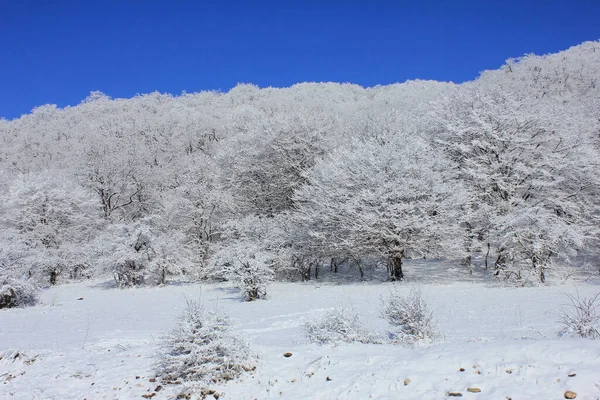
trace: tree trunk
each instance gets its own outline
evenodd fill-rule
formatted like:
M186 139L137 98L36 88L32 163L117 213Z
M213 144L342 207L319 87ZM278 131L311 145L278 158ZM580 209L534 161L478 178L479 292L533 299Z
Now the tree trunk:
M391 277L390 277L392 281L400 281L404 279L404 275L402 269L402 261L403 251L402 253L393 255L389 258L388 262L391 268Z
M160 267L160 280L159 284L164 285L166 285L166 274L167 270L166 267Z
M466 230L464 238L464 249L466 254L465 258L463 262L471 275L473 273L471 264L472 262L472 243L474 238L471 225L467 222L465 225L465 230Z
M473 274L472 263L472 257L470 254L466 256L464 260L464 263L471 276Z
M499 251L497 257L497 258L494 264L494 268L496 271L497 274L501 268L502 270L505 266L506 262L506 257L503 253L504 249L499 249Z
M311 263L306 261L303 257L294 257L293 261L292 261L294 266L297 271L299 271L302 282L306 282L306 281L310 280L310 275Z
M487 251L485 257L485 270L489 269L488 268L488 259L490 252L490 243L487 243Z
M545 269L543 264L540 260L535 254L531 258L533 267L537 274L539 279L540 283L545 283Z
M310 280L311 279L311 275L312 263L306 263L305 265L304 261L301 265L301 269L302 281L305 282Z
M356 259L357 267L359 271L360 276L360 280L363 281L364 279L364 269L362 265L360 260L358 259Z
M57 277L58 275L57 271L53 269L53 270L50 271L50 283L51 285L55 285L57 281Z
M332 258L331 261L331 266L332 272L337 273L338 273L338 269L339 265L340 262L334 258Z

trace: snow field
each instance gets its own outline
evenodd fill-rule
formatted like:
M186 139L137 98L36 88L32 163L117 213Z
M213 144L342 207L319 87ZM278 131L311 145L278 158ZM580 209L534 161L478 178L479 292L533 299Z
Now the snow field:
M564 292L588 297L598 291L598 286L582 282L574 286L551 286L527 288L498 287L472 282L455 282L447 285L423 284L420 288L432 307L443 340L429 348L407 348L397 345L353 344L337 346L310 345L303 335L302 325L309 319L340 304L351 304L360 314L365 326L382 335L394 328L379 316L381 294L388 295L393 283L361 283L343 285L277 283L270 288L268 301L241 302L239 293L224 285L175 285L157 288L111 289L97 281L53 287L43 293L41 306L0 311L0 399L134 399L154 394L153 399L173 399L185 385L164 385L159 381L151 382L161 337L172 329L186 298L201 299L207 309L219 307L232 317L233 329L248 338L261 360L255 373L214 388L224 399L445 399L449 392L460 392L465 399L561 399L566 390L576 391L579 399L600 399L600 345L594 340L557 338L559 306L568 302ZM408 294L411 284L395 284L401 294ZM469 393L467 388L480 388L480 393ZM282 356L286 351L293 354L288 358Z

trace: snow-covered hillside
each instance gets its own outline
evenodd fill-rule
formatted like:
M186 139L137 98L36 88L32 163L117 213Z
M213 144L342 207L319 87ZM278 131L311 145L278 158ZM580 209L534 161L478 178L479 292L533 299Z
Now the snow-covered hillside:
M0 284L24 280L43 287L84 278L116 277L121 286L163 284L170 279L234 279L242 269L261 282L252 299L273 279L307 280L334 262L359 270L377 261L395 281L403 278L402 262L423 257L457 260L478 269L470 260L486 253L489 264L504 278L526 284L545 281L548 270L571 264L581 253L600 254L600 143L597 136L600 129L600 42L595 40L548 56L528 55L462 84L420 81L366 88L351 84L305 83L279 89L240 85L225 93L204 92L177 96L155 93L117 100L96 91L75 107L42 106L16 120L0 120Z
M249 339L252 349L260 358L255 373L213 388L221 399L442 399L456 392L469 399L560 399L567 390L576 391L578 399L600 399L600 348L595 340L558 338L560 307L568 303L567 293L588 297L598 291L598 283L581 281L569 285L522 288L495 286L472 278L468 281L437 283L417 282L432 308L442 339L430 347L411 348L392 344L355 344L334 346L310 344L302 333L304 322L341 303L355 308L368 328L382 335L393 329L380 315L381 297L396 287L402 295L408 293L412 283L277 283L271 287L269 300L242 302L238 291L221 284L187 284L120 290L100 281L58 286L42 292L43 305L22 309L0 310L0 399L132 399L151 396L155 399L175 398L186 385L166 385L154 379L156 358L162 336L170 331L187 299L200 299L207 309L221 308L232 317L233 329ZM477 393L468 392L469 388L482 390Z
M112 399L217 397L227 399L437 399L454 396L476 399L560 399L570 390L580 399L600 399L600 348L597 340L560 337L561 306L579 296L590 298L600 291L600 83L600 40L546 56L528 55L462 84L422 81L366 88L351 84L305 83L278 89L241 84L226 93L205 92L175 96L157 93L116 100L96 91L75 107L42 106L15 120L0 119L0 399ZM393 326L381 316L382 300L395 286L393 298L400 303L418 286L434 314L436 327L415 335L402 323ZM306 334L338 321L356 324L355 311L369 330L357 329L359 342L337 346L312 344ZM231 319L199 311L181 323L180 314L191 301L201 300L206 310L222 309ZM192 370L207 347L218 352L207 364L219 379ZM179 378L200 377L211 392L192 392ZM587 325L600 338L600 317ZM428 322L428 306L412 308ZM215 334L205 347L191 340ZM163 338L177 327L168 349ZM250 349L234 334L248 337Z

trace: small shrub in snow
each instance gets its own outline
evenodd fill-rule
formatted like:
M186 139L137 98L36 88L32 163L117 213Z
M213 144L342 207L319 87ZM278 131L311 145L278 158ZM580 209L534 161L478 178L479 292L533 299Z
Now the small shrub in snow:
M263 260L249 259L249 260L242 262L240 267L234 271L236 276L233 281L237 281L243 292L243 297L245 301L253 301L260 298L265 298L267 294L266 287L273 282L274 278L273 270L266 265Z
M559 333L560 336L565 336L595 339L600 338L600 316L598 300L600 299L600 292L592 297L588 298L578 296L567 295L571 304L561 309L560 316L560 322L564 327Z
M348 343L352 342L369 343L381 343L375 335L367 330L360 321L358 313L352 308L342 306L338 306L333 309L328 311L319 317L305 323L304 328L305 333L309 341L320 344L335 343Z
M35 305L38 301L37 289L31 284L23 280L13 279L6 279L1 281L0 282L0 309L5 308L9 308L29 306Z
M244 301L251 301L266 298L267 292L267 287L273 283L275 276L273 268L273 256L268 252L258 246L254 243L241 242L223 249L215 254L210 263L213 277L228 280L242 291L242 296Z
M133 259L126 259L114 264L112 268L113 277L117 286L121 288L126 287L137 286L144 285L146 278L146 272L144 266Z
M188 301L187 306L180 318L176 327L164 340L164 348L159 365L159 374L166 383L181 380L203 384L217 383L234 379L246 371L252 371L255 367L255 360L251 354L246 342L234 334L230 330L229 318L221 312L209 312L203 309L200 303L195 301Z
M400 332L395 336L395 340L409 344L432 341L440 336L434 326L433 319L433 312L427 302L423 297L420 288L412 288L408 296L404 297L400 296L397 291L391 293L389 297L382 299L382 316L388 320L390 324L400 328Z

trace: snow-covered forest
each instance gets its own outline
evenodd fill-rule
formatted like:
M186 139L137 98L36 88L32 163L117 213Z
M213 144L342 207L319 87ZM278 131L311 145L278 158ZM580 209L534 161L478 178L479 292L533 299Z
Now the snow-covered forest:
M205 92L175 96L157 93L116 100L96 91L75 107L42 106L16 120L0 120L0 276L44 286L91 277L111 275L118 286L162 284L176 276L233 281L246 288L248 300L262 296L272 280L307 280L341 268L355 271L358 280L375 271L387 270L391 279L401 280L403 261L418 258L454 260L469 270L475 268L492 270L490 277L518 282L543 282L552 270L575 265L578 254L597 255L600 235L600 42L587 42L557 54L510 59L498 70L484 71L477 80L461 84L421 81L367 88L350 84L306 83L280 89L241 84L226 93Z

